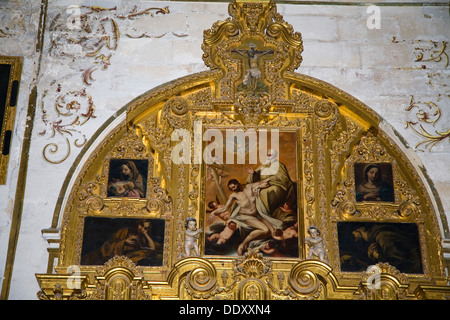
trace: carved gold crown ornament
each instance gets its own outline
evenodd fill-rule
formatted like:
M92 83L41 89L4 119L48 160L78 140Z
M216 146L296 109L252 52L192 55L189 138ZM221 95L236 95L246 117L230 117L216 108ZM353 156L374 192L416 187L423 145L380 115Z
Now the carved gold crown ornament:
M41 290L38 295L41 299L265 299L442 299L450 294L445 274L437 212L420 174L390 137L379 126L379 117L361 102L329 84L295 72L300 65L303 47L300 35L278 14L272 1L236 1L229 3L230 18L218 22L204 32L203 59L210 70L179 79L149 91L127 105L123 122L110 129L105 138L85 148L86 159L67 195L61 218L55 213L53 231L61 230L56 266L49 257L49 274L36 274ZM259 169L254 165L251 171L241 163L209 162L202 158L209 146L205 134L213 132L216 138L230 131L254 132L258 137L268 132L279 139L279 152L267 152L269 159L277 158L278 170L266 179L256 177ZM242 199L246 186L251 186L254 197L245 198L256 206L256 214L243 212L240 205L227 207L228 199ZM249 156L253 145L234 140L233 156L241 146ZM173 161L181 153L188 156L180 164ZM260 162L260 167L265 168L269 162Z

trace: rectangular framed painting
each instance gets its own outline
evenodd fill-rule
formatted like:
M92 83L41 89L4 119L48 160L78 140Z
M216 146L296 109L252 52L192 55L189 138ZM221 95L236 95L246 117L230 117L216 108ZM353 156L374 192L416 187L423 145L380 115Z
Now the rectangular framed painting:
M392 164L388 163L354 163L355 186L356 200L358 202L372 201L394 202L393 176L392 171Z
M341 271L356 272L366 271L369 266L374 265L380 262L386 262L395 267L402 273L419 274L423 273L418 227L413 223L389 223L367 222L337 222L339 249Z
M142 198L146 198L146 186L148 170L148 160L115 159L111 159L109 171L107 195L109 197L121 197Z
M246 136L242 138L243 130L221 129L215 132L214 143L207 145L204 151L204 157L210 157L206 164L205 199L206 220L205 225L205 254L210 255L224 255L229 256L242 255L248 248L257 249L264 255L274 257L299 257L297 199L297 133L293 131L280 131L276 129L245 131Z
M161 266L163 262L163 251L165 220L161 219L121 218L93 217L86 217L84 223L83 239L80 265L102 265L114 256L125 256L134 262L137 266Z

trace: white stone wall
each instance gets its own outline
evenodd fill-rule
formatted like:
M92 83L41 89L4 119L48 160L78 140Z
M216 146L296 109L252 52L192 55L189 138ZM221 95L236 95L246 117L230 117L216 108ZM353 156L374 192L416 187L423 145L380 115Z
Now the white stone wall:
M15 195L16 191L20 160L26 122L28 102L31 88L35 82L35 77L38 57L35 53L39 15L40 3L21 1L2 1L0 4L0 55L11 56L20 56L24 58L15 120L15 129L12 136L9 164L6 183L5 185L0 185L0 275L3 281L8 245L10 234L11 220L13 213ZM38 242L42 242L39 236L39 232L33 233ZM17 297L21 296L20 292Z
M48 243L40 231L50 227L60 191L69 172L84 143L110 118L134 98L157 86L186 75L205 70L201 47L203 30L210 28L214 22L228 18L228 4L215 2L193 2L110 0L87 1L67 0L48 2L42 59L35 50L37 40L40 2L18 0L0 2L0 50L0 55L24 56L24 63L7 184L0 187L0 275L4 273L22 144L25 128L30 90L36 83L38 94L31 147L29 151L29 167L18 242L9 299L35 299L38 288L34 273L46 273ZM413 148L424 139L405 126L406 121L416 121L427 112L430 122L421 122L429 133L450 131L450 105L448 47L438 56L443 44L450 39L449 6L435 4L419 6L414 5L394 6L387 1L380 8L380 28L370 29L367 22L374 14L358 1L353 5L344 5L339 2L327 5L278 4L278 11L304 38L303 62L298 71L330 83L354 96L375 110L384 120L385 128L396 131L405 143L405 149L428 176L442 203L442 209L450 220L450 137L438 143L430 151L423 146ZM83 18L78 26L76 18L78 9ZM434 123L436 110L440 110L440 119ZM169 10L161 13L157 8Z

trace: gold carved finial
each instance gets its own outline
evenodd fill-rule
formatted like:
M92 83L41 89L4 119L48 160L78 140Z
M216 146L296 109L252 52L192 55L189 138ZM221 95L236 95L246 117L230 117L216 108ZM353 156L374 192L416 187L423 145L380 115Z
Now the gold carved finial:
M272 110L266 108L265 105L288 105L290 99L287 95L288 90L284 76L286 72L292 72L299 67L302 60L301 54L303 50L303 46L300 33L294 32L292 26L284 21L282 16L276 10L276 6L273 1L235 0L229 4L230 18L214 23L211 29L205 30L202 48L204 52L203 59L206 65L212 69L221 71L221 77L217 80L214 101L215 105L233 106L232 112L244 122L257 122L268 119Z

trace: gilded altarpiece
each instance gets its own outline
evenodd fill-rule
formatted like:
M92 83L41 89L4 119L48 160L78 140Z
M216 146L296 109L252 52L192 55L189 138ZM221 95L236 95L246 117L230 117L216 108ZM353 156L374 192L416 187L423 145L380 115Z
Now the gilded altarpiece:
M37 274L41 299L344 299L443 299L450 295L445 274L437 216L426 188L413 166L392 139L379 128L380 118L369 108L348 94L325 82L294 72L301 65L303 46L301 36L278 14L274 2L236 1L229 4L230 19L218 22L204 32L203 59L210 70L182 78L152 90L130 102L126 110L126 120L115 128L98 145L81 171L69 195L60 225L60 245L55 273ZM245 132L247 141L233 140L233 159L240 147L248 158L252 149L250 133L269 133L267 146L264 161L245 163L218 161L228 155L227 142L219 138L230 132ZM267 196L266 204L277 205L263 214L258 203L256 216L245 215L239 194L248 184L258 188L249 201ZM278 186L267 174L254 179L258 166L264 166L273 155L278 159L285 178ZM263 193L272 187L273 195ZM270 140L276 133L278 140Z

